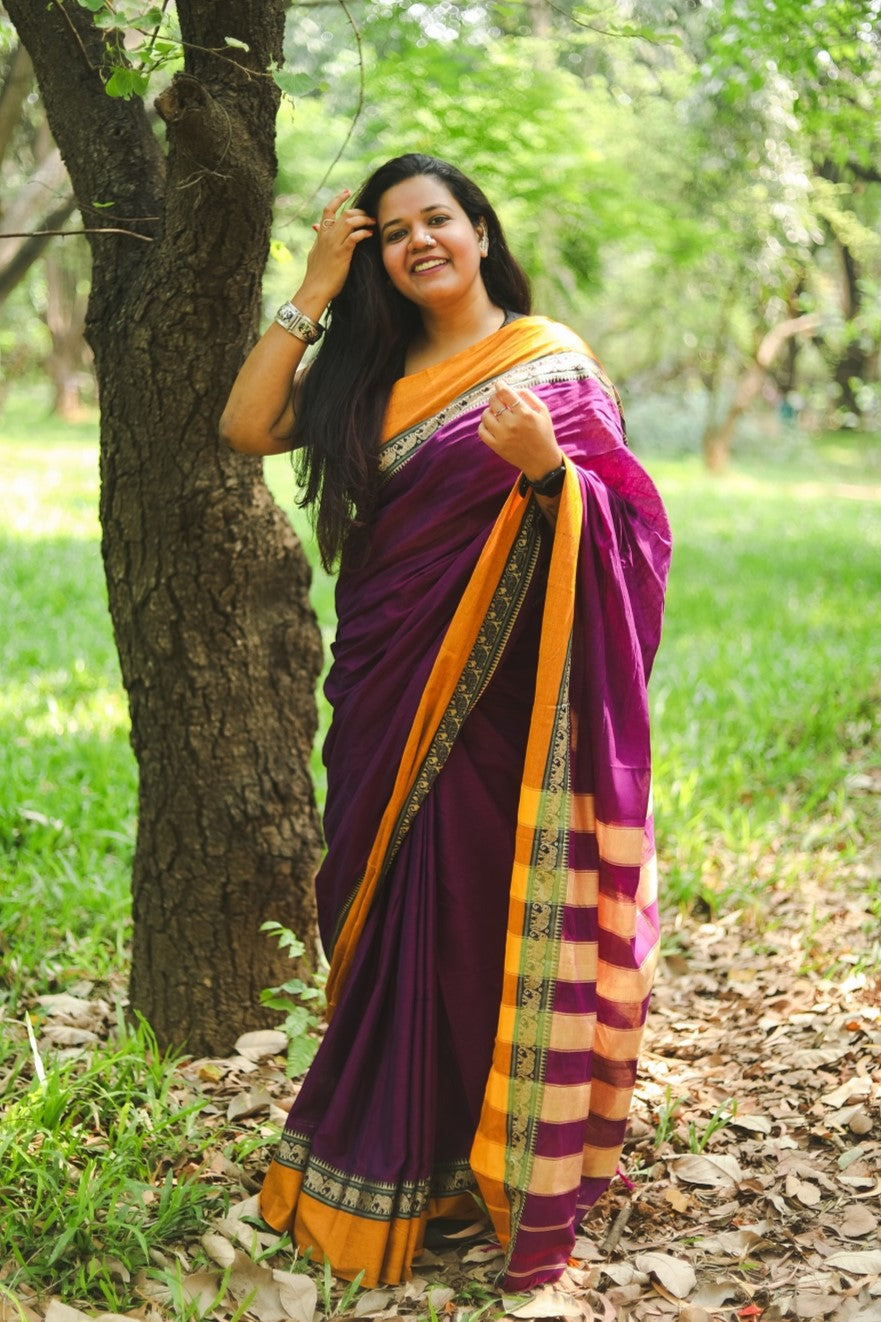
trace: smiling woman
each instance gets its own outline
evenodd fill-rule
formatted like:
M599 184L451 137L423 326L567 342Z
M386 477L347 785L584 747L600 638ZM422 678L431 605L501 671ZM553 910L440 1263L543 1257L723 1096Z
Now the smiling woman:
M473 1222L484 1206L505 1253L506 1285L521 1289L561 1275L582 1216L615 1176L658 945L646 685L659 638L670 534L656 489L627 448L616 392L592 352L571 330L530 313L530 291L486 195L457 169L434 158L408 154L379 168L348 207L346 192L325 207L302 285L246 361L224 413L223 430L232 445L258 454L296 448L325 564L341 556L333 665L325 687L334 716L325 745L327 854L317 879L320 930L330 964L328 1032L294 1105L260 1199L266 1222L322 1255L342 1276L397 1283L450 1219ZM307 343L325 336L311 366L296 376ZM327 334L317 320L330 304Z

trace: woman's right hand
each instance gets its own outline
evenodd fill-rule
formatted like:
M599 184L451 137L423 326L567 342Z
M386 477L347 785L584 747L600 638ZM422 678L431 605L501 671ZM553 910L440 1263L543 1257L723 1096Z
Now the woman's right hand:
M305 342L273 323L251 350L234 383L220 421L220 434L231 447L246 454L278 454L291 448L295 416L297 371L306 349ZM375 220L358 208L339 211L350 194L347 189L326 205L320 222L315 225L316 238L308 256L305 278L291 300L298 311L319 322L330 300L337 296L345 284L355 247L374 232Z
M322 213L321 220L313 226L317 236L308 256L302 289L323 298L325 304L340 293L345 283L356 246L375 231L375 219L362 210L355 208L339 210L350 194L350 190L345 190L327 204Z

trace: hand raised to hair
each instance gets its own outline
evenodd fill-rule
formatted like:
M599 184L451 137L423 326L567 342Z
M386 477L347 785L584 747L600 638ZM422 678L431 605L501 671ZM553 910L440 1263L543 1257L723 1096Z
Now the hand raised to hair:
M321 221L313 225L317 237L308 255L303 287L310 292L318 291L326 304L342 290L349 272L353 253L359 243L370 237L375 228L375 219L362 210L355 208L339 210L350 194L350 190L344 190L323 209Z
M530 481L539 480L562 463L562 454L555 435L552 418L545 404L529 389L514 390L502 384L493 391L487 408L482 415L477 434L485 444L502 458L524 473Z

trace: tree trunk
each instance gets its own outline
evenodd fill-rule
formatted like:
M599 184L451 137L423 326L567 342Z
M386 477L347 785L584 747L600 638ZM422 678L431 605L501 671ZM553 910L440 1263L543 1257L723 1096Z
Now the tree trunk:
M707 426L702 441L704 461L710 471L721 471L729 462L737 421L760 392L769 368L781 348L792 336L811 332L816 329L817 319L812 313L785 320L772 328L763 338L752 363L739 383L733 400L725 416L718 422Z
M0 209L0 304L4 301L52 241L51 235L39 232L61 229L77 205L70 192L70 182L58 149L51 143L47 151L36 153L35 167L31 176ZM18 237L4 238L8 234Z
M0 165L4 160L15 131L21 117L22 109L33 82L34 74L32 63L26 49L20 43L12 53L0 92Z
M53 413L67 421L76 421L82 414L82 388L88 372L87 348L84 339L85 304L80 291L81 262L77 260L82 239L68 239L67 249L61 249L56 245L47 252L44 259L47 297L46 322L52 341L52 347L46 359L46 368L53 387Z
M863 410L859 397L856 383L877 379L878 349L876 344L866 344L867 337L851 333L844 348L834 365L834 378L839 391L839 403L858 423L862 422ZM842 313L848 322L854 321L862 312L861 268L854 253L842 239L838 238L837 242L840 256Z
M159 101L170 147L165 160L140 102L108 99L98 73L107 52L86 11L69 0L50 6L7 0L7 9L33 59L50 122L66 162L88 228L127 227L152 241L98 233L91 236L93 275L86 330L95 358L101 404L101 514L107 586L140 775L138 832L133 876L134 938L131 998L165 1043L184 1044L196 1052L227 1052L240 1032L268 1021L257 1001L261 988L286 976L290 965L258 928L273 917L310 941L315 927L311 882L321 839L307 764L316 724L313 689L320 663L320 638L308 600L309 569L293 531L264 486L260 461L234 455L218 442L216 421L259 316L260 279L268 248L277 94L265 71L281 54L282 0L178 0L187 66ZM236 62L217 56L228 36L248 45L234 50Z

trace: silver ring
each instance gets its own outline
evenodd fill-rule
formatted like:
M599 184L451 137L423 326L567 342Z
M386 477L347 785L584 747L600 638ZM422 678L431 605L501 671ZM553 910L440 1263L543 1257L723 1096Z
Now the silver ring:
M496 411L494 410L490 410L494 418L499 418L505 412L510 411L510 406L503 406L500 410Z
M332 227L335 223L334 219L330 218L324 218L321 223L323 228Z

